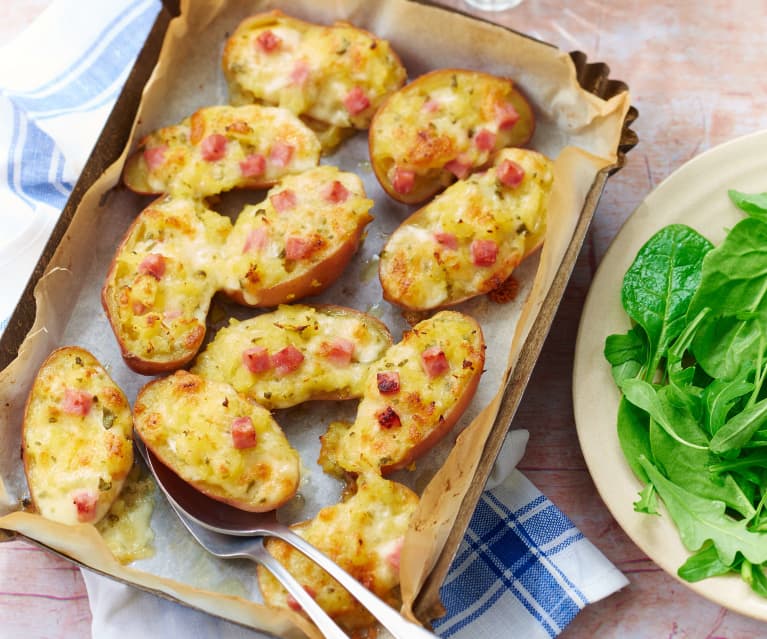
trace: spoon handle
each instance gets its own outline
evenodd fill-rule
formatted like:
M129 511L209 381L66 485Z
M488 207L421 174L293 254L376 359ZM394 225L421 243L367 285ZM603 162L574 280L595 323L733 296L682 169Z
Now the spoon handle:
M269 554L263 546L263 538L254 538L249 548L240 550L241 556L247 557L268 569L272 574L294 598L327 639L349 639L348 635L335 623L287 569Z
M401 615L360 583L328 557L289 528L281 525L270 527L269 533L292 545L323 568L356 598L391 634L396 639L438 639L434 634L420 626L407 620Z

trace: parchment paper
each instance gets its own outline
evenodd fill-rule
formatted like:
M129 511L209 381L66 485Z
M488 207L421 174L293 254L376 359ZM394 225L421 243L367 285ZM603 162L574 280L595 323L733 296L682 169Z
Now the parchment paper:
M14 362L0 374L0 516L0 528L25 534L87 565L128 582L151 588L213 613L284 637L319 634L292 611L267 613L261 604L252 563L213 560L191 540L159 497L152 518L156 555L125 568L114 561L92 526L60 526L21 510L28 492L19 456L21 423L26 396L39 365L54 347L72 343L88 349L104 364L132 402L147 378L134 374L124 364L98 298L113 252L131 221L151 200L118 186L122 163L139 138L155 128L177 122L202 106L226 103L227 92L219 61L225 40L242 18L277 7L290 15L321 23L344 19L391 41L412 79L431 69L451 67L475 69L513 78L534 106L538 125L530 146L555 159L555 181L544 248L514 272L520 289L516 300L499 306L484 296L455 307L481 322L488 345L486 367L475 400L454 431L411 470L393 475L423 496L403 549L402 572L403 611L407 614L441 550L475 471L502 398L507 378L561 263L588 191L602 167L613 165L629 100L627 92L605 102L579 88L570 57L564 52L493 26L443 10L400 0L373 3L362 0L251 2L190 0L182 4L182 16L171 23L158 64L147 86L130 142L119 161L107 170L82 199L68 232L36 290L37 320ZM398 340L407 325L398 309L383 301L377 275L377 255L390 234L413 209L393 202L380 188L369 166L365 133L346 141L337 152L322 161L358 173L375 204L367 238L344 276L322 295L304 301L340 303L379 315ZM320 436L332 420L353 418L356 402L313 402L274 414L302 456L304 473L298 497L279 513L287 523L312 517L320 507L337 502L343 486L316 466ZM264 193L243 192L223 197L221 210L236 211L243 202L259 202ZM247 317L257 313L215 299L211 317Z

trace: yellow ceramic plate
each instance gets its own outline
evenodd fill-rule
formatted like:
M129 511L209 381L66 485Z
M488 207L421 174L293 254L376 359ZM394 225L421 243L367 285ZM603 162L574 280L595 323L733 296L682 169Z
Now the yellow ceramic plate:
M628 330L631 323L620 305L620 292L623 276L640 248L657 231L670 223L683 223L692 227L718 245L730 229L743 215L729 200L727 190L732 188L748 192L767 192L767 130L725 143L698 156L677 170L655 189L633 213L618 234L606 254L593 281L582 314L576 346L574 370L574 410L579 440L587 465L602 498L614 517L629 536L651 559L673 576L690 554L682 544L675 526L665 511L658 517L633 512L633 504L642 485L633 474L624 458L617 439L616 422L619 393L612 379L609 366L603 356L604 339L610 334ZM681 581L699 594L736 612L767 621L767 599L757 595L735 574L691 583Z

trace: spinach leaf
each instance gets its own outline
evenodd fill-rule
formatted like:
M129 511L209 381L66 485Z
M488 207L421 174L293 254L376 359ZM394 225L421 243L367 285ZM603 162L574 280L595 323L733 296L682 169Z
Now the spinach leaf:
M751 194L731 189L728 194L733 203L746 213L753 216L767 215L767 193Z
M605 357L611 365L613 378L618 386L625 379L633 378L639 376L647 362L648 352L648 345L646 336L640 328L635 326L625 334L613 334L606 338L604 353Z
M638 460L642 454L649 459L653 459L650 445L649 432L649 416L646 412L627 401L625 397L622 397L618 407L617 430L620 445L627 462L636 476L646 483L649 479Z
M702 323L694 338L691 350L698 364L709 376L726 380L733 380L744 377L760 354L763 329L759 319L753 318L746 320L735 317L726 317L709 315Z
M738 552L742 553L745 559L752 563L759 564L767 561L767 533L755 533L748 530L746 520L736 521L725 514L725 504L721 501L702 498L669 481L646 458L640 457L640 462L654 485L679 531L682 542L688 550L697 551L709 540L715 545L720 560L725 564L732 564Z
M730 565L724 563L720 560L715 547L710 543L706 543L699 551L691 555L677 571L678 576L688 582L696 582L710 577L723 575L729 572L733 569Z
M621 293L622 304L627 313L646 332L650 348L644 379L651 380L668 345L684 328L688 306L701 277L701 266L704 256L713 248L709 241L688 226L676 224L667 226L651 237L640 250L624 277Z
M707 386L704 392L703 398L706 409L706 424L708 428L709 435L713 435L724 425L730 412L741 397L751 392L754 388L754 384L740 378L732 380L722 379L716 379Z

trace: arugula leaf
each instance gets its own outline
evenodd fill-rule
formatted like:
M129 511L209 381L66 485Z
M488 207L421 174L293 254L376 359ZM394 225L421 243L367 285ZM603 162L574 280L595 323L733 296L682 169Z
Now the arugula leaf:
M713 452L722 454L732 450L739 449L746 445L757 430L767 423L767 397L740 412L724 424L713 436L709 445Z
M767 215L767 193L751 194L731 189L728 194L733 203L746 213L753 216Z
M640 462L654 485L679 531L681 539L686 548L691 551L697 551L709 540L715 545L719 559L725 564L732 564L739 551L751 563L760 564L767 561L767 533L757 533L748 531L746 520L736 521L725 514L725 504L721 501L702 498L688 491L665 478L652 463L642 456Z
M650 352L644 377L648 381L652 379L664 352L670 343L684 328L688 306L701 278L701 267L704 257L712 248L712 243L688 226L676 224L667 226L651 237L640 250L624 277L621 293L622 304L628 314L645 332L649 340Z
M690 442L677 433L674 426L674 413L663 395L658 392L651 384L639 379L629 379L623 381L620 387L628 401L647 412L653 420L657 422L669 436L681 444L695 449L708 450L708 445Z
M691 555L677 571L678 576L684 580L690 582L696 582L710 577L723 575L733 570L732 566L724 563L721 561L714 545L710 543L706 543L699 551Z
M708 428L709 435L715 434L725 423L728 415L740 398L749 393L755 388L753 383L738 378L733 380L721 379L716 379L705 389L703 398L707 417L705 421Z
M741 567L741 576L751 587L756 593L764 597L767 597L767 578L764 573L762 568L747 561L744 561Z
M658 515L656 492L652 483L647 483L639 494L639 499L633 504L635 512L638 512L647 514Z

